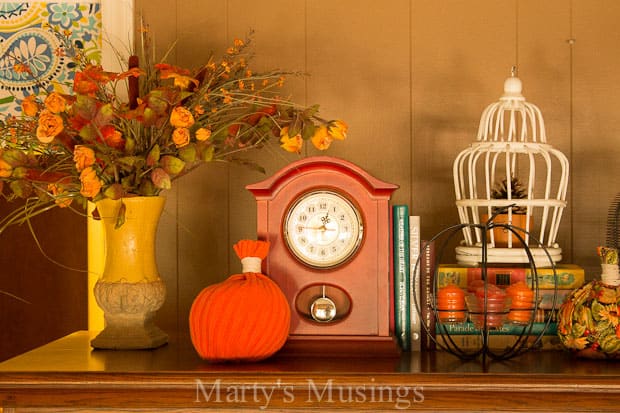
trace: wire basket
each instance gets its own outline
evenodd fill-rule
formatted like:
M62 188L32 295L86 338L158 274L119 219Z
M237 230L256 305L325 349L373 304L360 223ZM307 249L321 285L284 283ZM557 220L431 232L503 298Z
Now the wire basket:
M533 328L542 298L539 288L539 279L535 257L525 242L526 237L541 246L535 236L504 223L495 223L493 215L487 222L475 224L460 224L449 227L438 233L425 244L415 265L414 271L418 271L425 248L432 244L438 245L436 257L436 262L430 263L434 270L432 289L429 302L421 302L413 293L413 303L421 319L423 314L422 307L432 312L435 325L421 324L426 336L434 343L436 348L449 352L464 360L489 357L494 360L505 360L540 347L544 336L551 325L552 318L544 319L542 330L534 332ZM531 274L528 283L530 294L525 301L517 295L512 296L497 293L498 287L490 283L487 276L488 243L486 237L496 227L500 227L508 231L524 244L523 248ZM437 270L451 239L464 230L475 230L481 232L481 284L475 293L469 294L463 291L462 302L455 298L455 294L442 295L440 291L440 279ZM468 332L478 343L477 347L462 348L454 339L453 325L464 325L472 329ZM558 281L553 258L542 245L540 249L547 260L547 265L553 269L554 288L551 306L556 309L558 305ZM498 347L493 346L493 338L499 336L494 333L509 324L515 334L511 335L513 341Z

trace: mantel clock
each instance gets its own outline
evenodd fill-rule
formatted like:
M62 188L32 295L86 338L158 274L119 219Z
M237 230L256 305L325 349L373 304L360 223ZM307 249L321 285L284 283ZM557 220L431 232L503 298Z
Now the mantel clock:
M359 167L347 161L333 157L317 156L302 159L285 167L266 180L247 186L257 201L257 238L271 242L270 252L263 264L263 271L281 287L292 307L290 339L327 337L336 340L390 340L390 251L389 199L397 186L377 179Z

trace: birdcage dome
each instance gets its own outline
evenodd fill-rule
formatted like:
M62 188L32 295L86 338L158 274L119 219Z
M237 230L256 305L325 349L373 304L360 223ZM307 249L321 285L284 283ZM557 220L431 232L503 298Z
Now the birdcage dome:
M455 249L458 263L474 265L481 262L483 237L486 245L487 262L506 263L529 263L524 244L528 246L538 264L544 265L561 260L561 249L556 240L563 211L566 206L569 166L566 156L548 143L542 114L538 107L526 101L522 93L522 81L513 74L504 82L504 93L498 101L487 106L482 114L476 140L456 157L453 168L456 201L460 222L464 224L485 224L493 216L493 221L505 225L490 230L481 225L469 225L463 229L464 241Z

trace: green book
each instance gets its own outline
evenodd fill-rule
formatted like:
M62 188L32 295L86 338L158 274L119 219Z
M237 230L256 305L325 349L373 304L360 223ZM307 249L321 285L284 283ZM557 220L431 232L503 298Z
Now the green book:
M409 213L407 205L393 205L393 236L394 298L394 322L395 336L403 351L411 351L411 346L410 301L410 262L409 239Z

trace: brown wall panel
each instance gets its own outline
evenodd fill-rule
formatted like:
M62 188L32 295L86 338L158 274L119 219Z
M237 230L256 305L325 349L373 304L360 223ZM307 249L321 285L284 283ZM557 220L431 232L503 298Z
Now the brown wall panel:
M429 1L414 1L412 11L412 98L413 102L412 135L413 148L412 173L412 206L417 215L421 215L422 237L428 239L448 225L458 224L458 219L455 204L452 164L458 153L475 141L482 110L489 104L495 102L503 92L503 83L515 62L516 49L515 12L514 2L479 1L450 1L437 3ZM453 238L451 247L455 245L460 238ZM455 254L448 251L446 261Z
M574 241L576 260L595 268L598 262L594 248L605 241L606 216L610 202L620 190L620 181L618 157L618 131L620 127L620 117L617 112L620 105L620 90L618 86L616 69L620 63L620 55L617 48L620 43L620 27L617 22L620 15L620 3L610 0L586 1L580 0L574 2L573 19L573 30L575 42L573 48L573 93L572 97L573 109L573 126L572 165L574 172L572 176Z
M251 30L254 32L252 50L256 53L251 63L255 71L278 69L298 73L300 75L289 77L282 90L282 96L292 96L301 104L306 104L308 75L306 52L306 31L308 23L306 19L306 7L304 2L292 2L284 0L273 0L266 2L251 2L236 0L229 2L229 22L228 33L229 41L236 37L241 37ZM286 153L275 144L246 156L266 169L266 175L238 165L230 165L229 198L230 202L229 235L225 245L229 250L229 268L221 270L224 276L242 271L240 261L232 249L232 245L241 239L256 239L256 214L254 198L244 187L248 184L258 182L300 156Z
M562 0L543 2L521 0L517 3L518 22L517 30L519 75L524 85L523 93L527 100L539 107L543 114L548 143L569 157L571 152L572 139L571 122L571 84L571 11ZM564 210L564 219L557 240L562 248L563 262L574 262L572 238L573 227L570 218L572 204L573 190L569 188L567 198L569 206Z
M87 329L87 300L86 249L84 240L86 239L86 224L83 218L71 211L56 209L31 220L33 232L39 241L41 249L37 246L28 225L10 227L0 237L0 291L15 295L26 302L18 300L5 294L0 294L0 360L13 356L80 329ZM18 202L0 205L0 215L2 216L18 206Z

